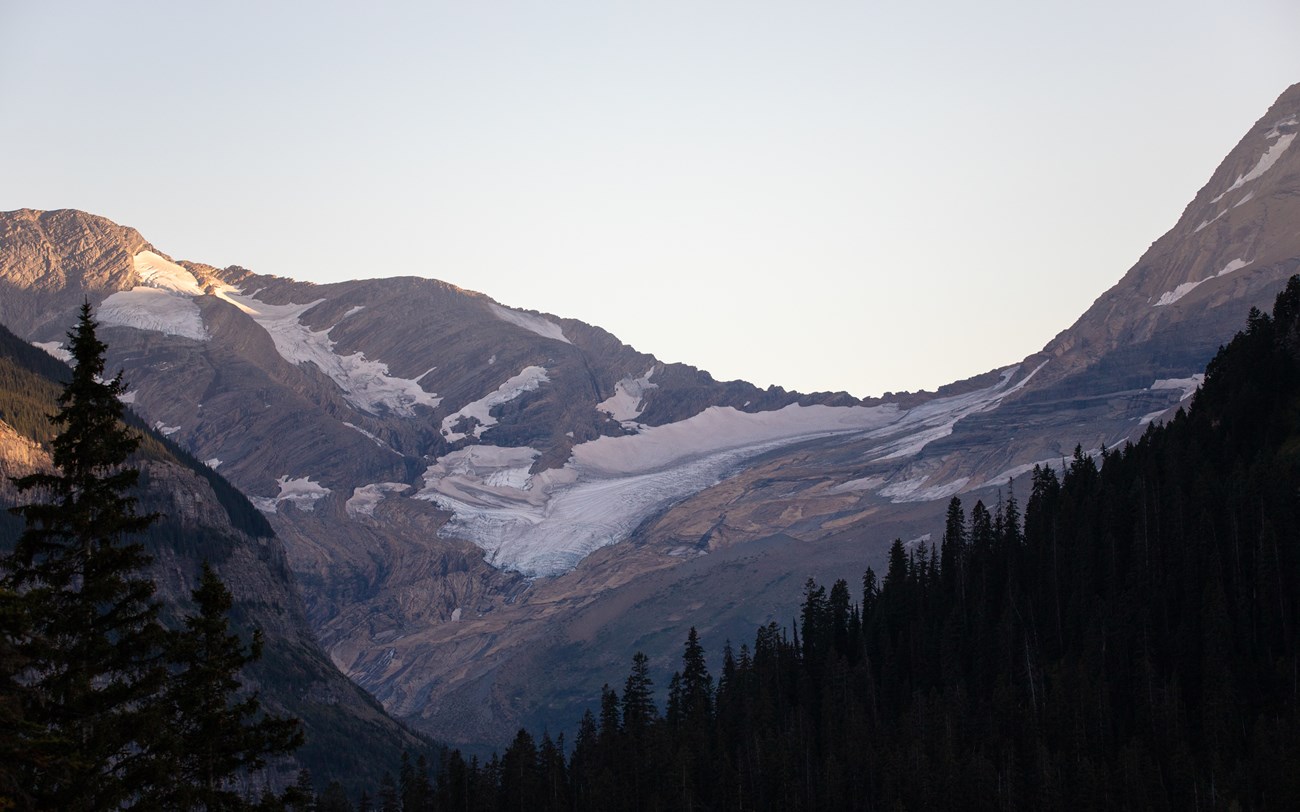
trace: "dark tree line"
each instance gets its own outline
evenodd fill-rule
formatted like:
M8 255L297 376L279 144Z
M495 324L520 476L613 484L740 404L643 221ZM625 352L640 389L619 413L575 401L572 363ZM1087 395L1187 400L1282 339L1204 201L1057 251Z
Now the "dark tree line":
M157 517L138 513L132 491L140 475L127 462L142 438L123 424L121 376L104 380L104 344L97 339L89 305L84 305L76 328L69 335L74 363L71 379L60 396L50 446L54 469L13 480L28 502L12 510L26 525L13 550L0 564L0 742L0 809L241 809L252 805L233 789L232 778L263 766L265 756L292 751L302 740L297 721L262 715L256 695L240 692L239 672L262 653L259 635L248 646L229 630L230 592L205 564L182 628L168 630L159 621L160 607L145 569L151 560L137 538ZM273 808L297 796L265 799Z
M892 545L883 579L868 568L860 585L807 583L797 623L759 628L752 646L724 647L716 684L693 629L660 713L644 655L637 654L621 693L606 686L598 712L584 715L568 759L562 742L521 731L502 755L482 764L448 752L431 787L402 810L1189 809L1300 809L1300 278L1278 297L1273 317L1252 310L1246 329L1214 358L1191 408L1121 450L1101 451L1100 462L1078 450L1061 469L1035 468L1023 512L1011 485L992 507L951 500L939 545Z

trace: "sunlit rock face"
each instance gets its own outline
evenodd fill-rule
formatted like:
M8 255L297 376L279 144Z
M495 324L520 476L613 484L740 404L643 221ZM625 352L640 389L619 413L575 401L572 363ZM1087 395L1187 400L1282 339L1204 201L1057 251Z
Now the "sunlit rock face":
M504 742L522 721L566 730L604 682L617 683L637 648L666 671L691 624L714 642L746 639L769 618L788 622L805 577L857 579L893 539L932 540L948 498L994 500L1034 468L1120 444L1187 403L1211 354L1300 267L1300 86L1291 88L1246 134L1171 229L1114 286L1038 353L931 393L905 393L865 402L843 393L807 395L714 380L703 371L638 352L597 326L521 309L430 279L402 277L317 285L249 271L175 261L131 230L79 212L14 212L0 218L0 318L53 352L83 295L100 305L113 364L124 367L136 409L230 478L262 508L285 542L314 627L336 663L396 711L444 739L466 743Z

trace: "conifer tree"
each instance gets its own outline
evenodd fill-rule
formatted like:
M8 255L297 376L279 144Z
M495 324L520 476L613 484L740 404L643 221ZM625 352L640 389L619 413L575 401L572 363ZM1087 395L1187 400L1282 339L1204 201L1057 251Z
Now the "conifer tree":
M122 374L103 380L105 346L98 338L88 302L69 336L73 363L72 377L59 399L59 411L49 419L59 432L52 442L53 473L36 473L13 481L33 501L11 510L26 520L26 527L4 564L5 586L18 594L30 627L16 646L27 667L25 718L41 732L24 739L22 747L30 759L22 779L38 807L70 810L130 807L146 795L157 777L156 698L165 674L161 658L164 639L152 582L142 575L150 559L141 544L127 539L148 527L155 517L136 513L136 500L128 494L139 473L124 464L141 440L122 425Z
M165 697L170 716L168 723L174 760L169 771L175 784L167 806L178 809L220 809L237 807L240 799L229 783L239 772L264 767L266 756L291 752L303 742L297 719L260 715L260 702L256 693L238 697L241 686L238 676L245 666L260 659L263 643L260 630L255 632L248 650L229 628L228 615L233 604L232 596L210 565L203 563L197 588L191 593L197 610L185 619L185 629L173 635L168 658L177 669L169 679Z
M653 682L649 675L648 657L642 652L637 652L633 657L631 671L626 681L622 699L622 728L629 737L638 738L642 737L657 714L653 699Z
M714 688L712 678L708 670L704 650L701 644L695 627L690 627L683 654L683 667L681 679L681 687L685 716L688 723L703 727L709 723L712 717Z

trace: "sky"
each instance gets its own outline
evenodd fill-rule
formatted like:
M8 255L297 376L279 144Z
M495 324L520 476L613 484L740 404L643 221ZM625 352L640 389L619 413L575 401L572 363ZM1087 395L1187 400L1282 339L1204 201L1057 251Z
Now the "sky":
M334 3L0 2L0 209L77 207L136 228L161 251L185 259L320 282L398 275L438 278L509 304L595 323L642 351L764 386L867 395L935 387L1020 360L1068 326L1169 227L1222 159L1287 86L1300 80L1300 5L1289 0L1034 2L509 2Z

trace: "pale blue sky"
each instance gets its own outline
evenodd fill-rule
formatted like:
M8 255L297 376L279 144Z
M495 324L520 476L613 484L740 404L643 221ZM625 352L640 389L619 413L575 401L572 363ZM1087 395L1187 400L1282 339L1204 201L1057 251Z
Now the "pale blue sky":
M1020 359L1067 326L1166 230L1224 155L1300 72L1300 4L1282 0L1226 2L935 2L929 3L695 2L263 3L19 3L0 0L0 209L76 207L131 225L172 256L317 281L406 274L439 278L517 306L575 317L603 326L640 350L757 383L867 394L935 386Z

